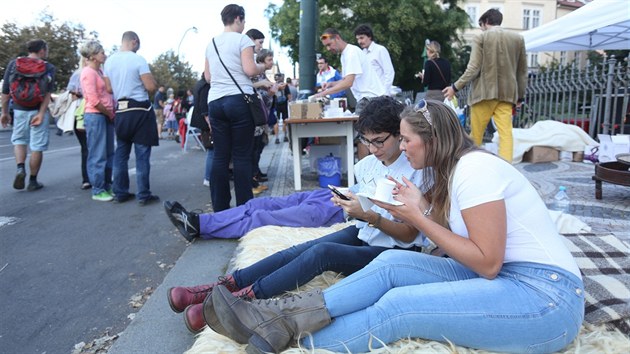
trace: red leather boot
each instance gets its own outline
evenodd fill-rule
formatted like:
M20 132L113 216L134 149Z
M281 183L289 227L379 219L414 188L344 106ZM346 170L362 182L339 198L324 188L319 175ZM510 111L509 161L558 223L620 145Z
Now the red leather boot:
M236 284L232 275L218 277L219 281L211 284L188 287L173 287L168 290L167 295L168 301L171 309L177 313L183 312L189 305L200 304L204 301L207 296L211 293L213 288L220 284L225 286L232 291L238 291L240 290Z

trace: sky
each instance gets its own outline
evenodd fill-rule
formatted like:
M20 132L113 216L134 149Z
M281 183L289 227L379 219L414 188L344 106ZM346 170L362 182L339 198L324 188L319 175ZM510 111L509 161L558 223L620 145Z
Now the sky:
M244 6L246 16L245 31L251 28L258 28L266 37L264 47L269 49L270 35L268 19L264 17L264 11L269 3L282 4L282 0L243 0L239 2L234 0L114 0L96 1L74 0L29 0L27 1L4 1L0 7L0 23L15 23L20 27L39 24L40 14L45 10L60 22L69 22L83 25L87 33L94 31L98 32L100 41L107 51L115 45L120 45L122 33L128 30L135 31L140 37L141 47L138 53L151 63L161 54L169 50L178 51L182 59L189 62L197 73L203 71L206 46L213 36L220 34L223 30L220 13L225 5L235 3ZM286 50L282 50L277 43L271 43L272 49L282 71L290 77L293 69L286 55ZM191 29L196 26L197 32Z

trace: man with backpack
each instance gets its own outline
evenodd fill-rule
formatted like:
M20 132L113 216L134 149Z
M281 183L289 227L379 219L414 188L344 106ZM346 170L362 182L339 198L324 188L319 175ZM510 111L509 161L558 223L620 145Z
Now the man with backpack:
M13 128L11 141L14 146L14 152L17 165L17 172L14 180L13 187L19 190L24 189L26 173L25 166L28 145L31 151L31 155L29 163L30 171L30 177L27 190L32 191L40 189L44 186L37 181L37 175L40 169L43 158L43 152L47 150L49 139L49 117L47 110L54 87L55 67L45 61L48 55L47 43L43 40L37 39L27 42L28 56L15 58L9 62L4 73L1 98L2 104L2 113L0 120L3 127L7 127L10 119L9 112L9 99L11 99L14 113Z

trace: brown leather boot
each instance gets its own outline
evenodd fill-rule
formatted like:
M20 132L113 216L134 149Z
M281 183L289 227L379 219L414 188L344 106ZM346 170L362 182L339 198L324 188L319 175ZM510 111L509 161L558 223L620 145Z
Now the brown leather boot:
M223 326L219 320L214 309L211 296L207 296L203 304L203 318L205 322L213 331L224 336L229 337L228 333ZM250 285L238 291L231 293L235 296L248 301L255 299L255 295L252 289L253 285Z
M219 277L219 281L211 284L195 286L193 287L172 287L167 292L167 296L169 304L172 310L177 313L181 313L183 311L190 305L203 303L207 295L211 292L213 288L220 284L225 286L233 291L237 291L240 290L236 284L232 276L228 275Z
M206 325L203 316L203 304L195 304L187 307L184 312L184 318L185 324L189 331L195 334L200 333Z
M206 302L211 299L218 318L230 338L242 344L248 343L247 353L265 353L270 352L279 353L293 343L304 332L312 332L322 328L331 322L331 317L325 305L323 294L319 289L277 299L246 301L233 295L225 286L218 285Z

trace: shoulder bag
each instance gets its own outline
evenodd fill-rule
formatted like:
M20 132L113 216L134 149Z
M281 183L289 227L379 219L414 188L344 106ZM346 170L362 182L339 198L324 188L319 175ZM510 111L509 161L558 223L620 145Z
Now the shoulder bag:
M433 60L430 60L436 67L437 68L440 75L446 86L450 85L449 84L445 78L439 66L436 61L432 59Z
M267 116L266 116L262 106L262 103L255 89L253 94L247 94L243 91L222 60L218 51L214 38L212 39L213 44L218 57L221 63L239 90L242 94L244 99L250 110L255 126L258 126L267 124Z

